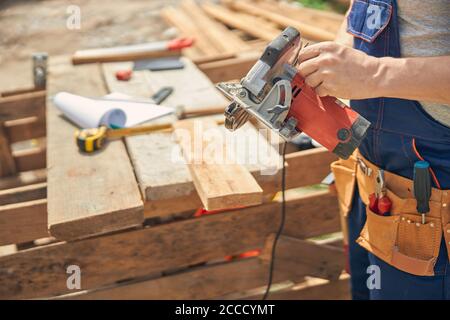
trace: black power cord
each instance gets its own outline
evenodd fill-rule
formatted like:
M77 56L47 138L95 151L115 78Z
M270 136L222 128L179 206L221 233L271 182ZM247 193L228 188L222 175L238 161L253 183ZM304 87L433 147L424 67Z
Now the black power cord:
M269 276L266 290L263 296L262 300L267 300L272 285L275 261L276 248L278 240L284 228L285 221L286 215L286 200L285 198L286 180L285 155L286 151L286 147L287 143L284 141L282 152L282 165L281 190L282 194L281 213L281 219L279 227L276 234L272 248L270 262L269 272Z

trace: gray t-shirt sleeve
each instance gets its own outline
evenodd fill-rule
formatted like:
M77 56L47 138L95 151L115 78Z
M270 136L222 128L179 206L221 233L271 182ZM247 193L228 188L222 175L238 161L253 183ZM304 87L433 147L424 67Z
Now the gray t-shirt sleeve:
M400 41L402 57L412 57L443 56L450 55L450 0L397 0L398 6L398 16L400 37ZM439 122L450 127L450 105L423 101L419 101L426 112Z

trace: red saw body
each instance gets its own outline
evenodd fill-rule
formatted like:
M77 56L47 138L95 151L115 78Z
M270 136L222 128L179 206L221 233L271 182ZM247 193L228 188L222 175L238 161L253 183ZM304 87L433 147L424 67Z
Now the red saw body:
M344 152L341 156L346 157L350 155L353 151L353 146L346 147L360 125L361 121L361 116L353 110L336 98L331 96L319 97L312 88L307 85L301 75L297 73L294 77L291 83L293 96L290 109L287 117L294 117L297 121L296 128L300 131L304 132L317 141L326 148L331 151L340 153ZM345 148L349 150L345 153Z
M243 125L251 114L272 129L276 131L285 139L289 141L301 132L304 132L319 143L342 158L347 159L359 145L365 136L370 124L367 120L339 100L333 97L319 97L312 88L307 85L295 67L297 57L300 47L300 33L292 27L288 27L275 39L267 46L262 56L240 83L221 83L217 86L225 95L233 101L225 111L225 126L231 130L235 130Z

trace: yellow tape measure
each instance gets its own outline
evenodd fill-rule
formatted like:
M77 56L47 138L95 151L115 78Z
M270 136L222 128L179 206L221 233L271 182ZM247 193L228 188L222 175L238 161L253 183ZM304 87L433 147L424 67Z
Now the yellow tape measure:
M76 143L80 151L87 153L91 153L95 151L100 150L106 143L107 139L116 138L120 138L126 136L148 133L153 131L166 130L171 129L171 123L166 123L164 124L158 124L143 126L139 126L128 128L114 129L110 129L105 126L101 126L97 128L84 129L75 131L75 135Z
M96 128L77 130L75 133L76 142L79 150L83 152L90 153L95 151L101 149L106 138L107 128L106 126L102 126L98 128Z

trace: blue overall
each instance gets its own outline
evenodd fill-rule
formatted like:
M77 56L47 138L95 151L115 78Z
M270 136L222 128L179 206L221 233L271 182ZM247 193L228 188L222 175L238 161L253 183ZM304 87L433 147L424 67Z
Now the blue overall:
M364 157L381 168L412 180L414 162L420 160L414 149L414 138L416 149L425 160L429 162L435 173L441 189L450 189L450 128L441 124L428 115L417 101L389 98L375 98L351 101L351 106L372 124L359 150ZM435 276L416 276L399 270L387 264L355 243L366 220L365 206L362 202L356 189L348 223L350 250L350 268L352 276L352 294L354 299L450 299L450 268L444 238L440 249L438 260L435 266ZM401 53L397 15L397 5L395 0L355 0L348 17L348 32L354 36L354 48L376 57L400 57ZM369 275L366 271L369 265L379 265L381 272L381 288L369 290L366 284Z

